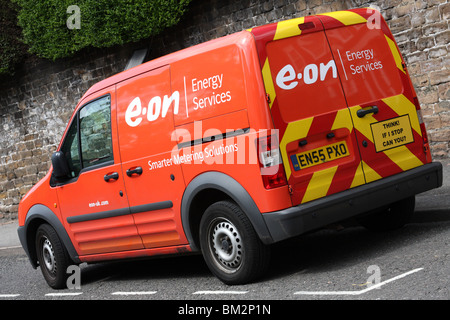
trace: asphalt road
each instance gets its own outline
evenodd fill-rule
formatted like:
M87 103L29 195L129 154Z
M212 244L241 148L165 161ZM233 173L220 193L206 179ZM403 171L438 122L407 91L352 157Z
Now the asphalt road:
M240 286L227 286L211 275L200 255L158 259L87 265L81 265L81 284L79 289L52 290L45 282L39 270L33 270L22 249L11 243L0 242L0 304L6 300L143 300L172 301L173 312L207 312L207 309L189 309L190 305L197 305L206 300L220 302L220 306L211 311L211 315L230 311L222 306L237 300L241 307L232 311L250 311L249 305L258 299L260 313L277 300L450 300L450 162L444 162L444 187L416 196L416 210L412 221L400 230L382 234L370 232L354 224L323 230L278 244L272 249L272 266L267 276L258 282ZM0 232L6 228L13 229L12 224L0 226Z

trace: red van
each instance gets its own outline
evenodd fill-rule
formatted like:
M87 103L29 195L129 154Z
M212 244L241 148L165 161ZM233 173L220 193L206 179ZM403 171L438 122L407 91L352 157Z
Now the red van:
M240 284L254 280L267 270L271 244L353 217L369 228L379 230L398 228L407 223L414 210L414 195L442 185L442 165L432 161L419 103L403 59L392 35L379 13L369 9L357 9L299 18L258 27L211 41L153 60L97 83L86 92L77 105L57 150L53 155L51 171L22 198L19 208L19 237L33 267L40 266L46 280L53 289L65 287L67 267L72 264L152 256L201 252L211 272L226 284ZM373 14L379 21L374 24Z

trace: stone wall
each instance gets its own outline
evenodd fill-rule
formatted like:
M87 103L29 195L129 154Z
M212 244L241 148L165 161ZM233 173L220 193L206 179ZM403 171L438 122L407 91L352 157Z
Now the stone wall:
M29 58L13 79L1 79L0 87L0 219L16 219L19 201L32 185L45 175L50 165L50 155L56 149L74 107L81 96L91 85L102 79L122 71L134 49L144 46L151 47L150 59L193 45L251 27L285 19L326 12L375 5L379 8L390 26L405 58L421 104L431 143L432 152L435 159L448 158L450 154L450 99L449 87L450 79L448 47L450 37L449 28L450 5L447 0L385 0L375 1L353 0L342 1L326 0L297 1L293 0L213 0L207 1L195 0L191 3L189 11L178 25L168 30L164 34L133 44L98 50L85 50L72 58L50 62L33 57Z

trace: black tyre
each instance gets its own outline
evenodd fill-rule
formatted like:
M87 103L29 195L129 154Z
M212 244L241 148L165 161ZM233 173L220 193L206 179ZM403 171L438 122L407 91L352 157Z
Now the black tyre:
M205 261L212 273L223 282L230 285L247 283L256 279L266 272L270 258L270 249L262 243L257 235L250 222L244 213L235 203L228 201L220 201L209 206L203 216L200 223L200 244Z
M68 276L66 272L69 265L71 265L71 260L66 249L53 228L47 224L41 224L37 230L36 237L36 251L41 271L45 279L49 286L55 289L61 289L66 287L66 283Z
M415 204L415 196L410 197L394 203L386 207L381 210L359 218L358 221L360 224L369 230L377 232L381 232L390 231L398 229L402 227L410 221L412 216L414 212Z

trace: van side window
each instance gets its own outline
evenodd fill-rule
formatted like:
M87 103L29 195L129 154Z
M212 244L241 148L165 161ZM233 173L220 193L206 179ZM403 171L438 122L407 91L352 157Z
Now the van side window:
M108 162L113 160L112 136L111 131L110 97L109 95L93 101L84 106L76 116L69 129L61 148L66 158L70 172L69 178L74 178L78 176L81 170L96 165Z
M61 148L61 150L64 154L66 158L70 172L70 178L73 178L77 176L81 170L81 166L79 153L78 136L78 122L76 117L71 125Z
M112 138L111 131L110 95L107 95L88 104L80 110L79 116L80 136L81 151L82 165L83 169L91 166L96 165L113 160Z

